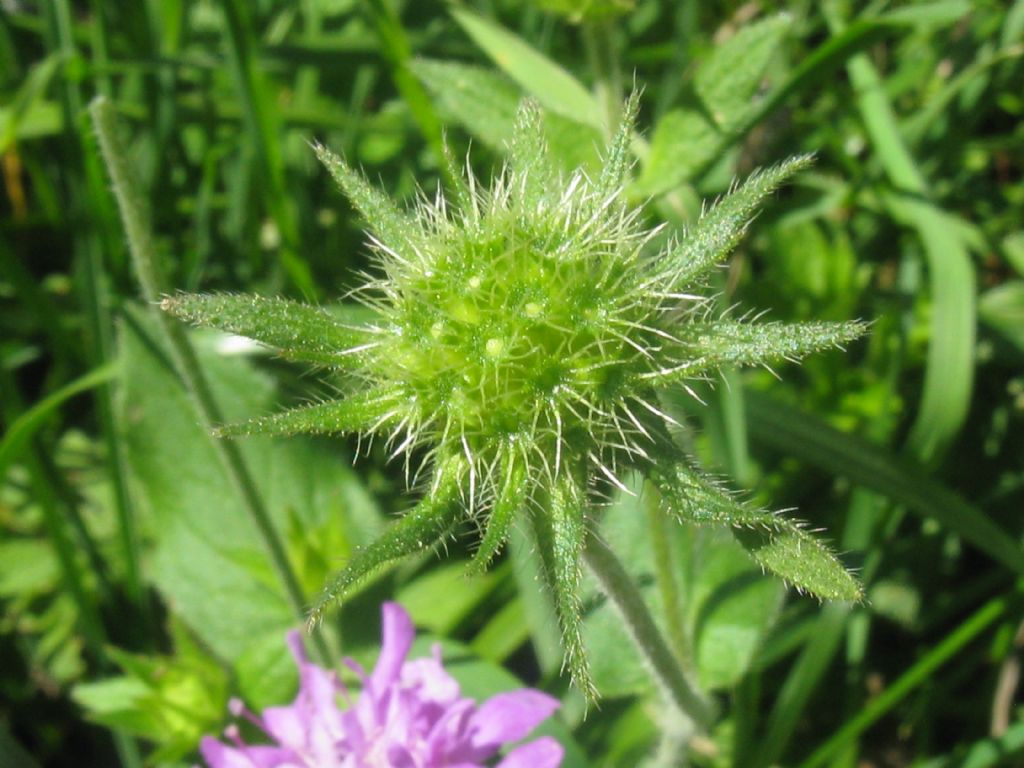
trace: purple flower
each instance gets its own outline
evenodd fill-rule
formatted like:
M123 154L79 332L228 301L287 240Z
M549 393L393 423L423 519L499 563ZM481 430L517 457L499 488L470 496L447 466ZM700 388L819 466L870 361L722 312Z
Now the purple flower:
M522 739L559 706L557 700L531 688L497 694L480 705L460 695L459 684L442 668L439 645L434 647L432 657L406 661L416 631L408 614L396 602L382 605L383 643L377 665L369 675L350 658L344 662L360 676L363 686L355 701L335 673L308 662L298 632L289 632L288 643L300 671L300 689L292 705L265 709L261 718L246 710L239 700L231 701L232 714L250 719L272 739L273 745L246 746L234 724L224 732L234 747L205 736L199 749L210 768L482 768L507 743ZM558 768L564 749L552 737L542 737L516 747L495 765L499 768ZM339 708L339 698L349 706Z

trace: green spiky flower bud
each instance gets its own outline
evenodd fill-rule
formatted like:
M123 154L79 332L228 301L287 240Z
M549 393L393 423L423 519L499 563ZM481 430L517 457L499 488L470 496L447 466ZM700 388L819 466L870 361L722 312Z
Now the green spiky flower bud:
M570 669L578 686L591 692L580 632L579 579L586 522L596 501L625 486L625 472L640 471L657 487L666 512L680 520L735 527L741 542L763 567L822 598L859 599L860 588L824 545L788 519L742 504L687 463L674 443L657 392L707 376L722 366L771 364L851 341L865 331L863 323L758 323L714 317L712 302L700 294L707 275L730 253L761 201L809 161L799 157L753 176L706 212L690 231L660 247L622 194L637 103L633 98L596 179L579 172L565 179L546 152L539 109L529 102L520 109L507 164L487 190L469 174L450 200L423 201L411 212L402 211L339 158L320 146L316 152L370 227L379 273L355 293L376 319L364 325L347 325L326 309L253 296L183 295L165 299L164 308L182 318L253 337L295 359L346 372L358 384L350 396L221 428L224 435L315 433L382 434L393 458L403 461L410 475L425 469L431 474L421 501L340 572L313 611L314 618L380 565L441 541L468 515L484 530L474 565L484 568L500 549L518 516L534 531L544 574L559 615Z

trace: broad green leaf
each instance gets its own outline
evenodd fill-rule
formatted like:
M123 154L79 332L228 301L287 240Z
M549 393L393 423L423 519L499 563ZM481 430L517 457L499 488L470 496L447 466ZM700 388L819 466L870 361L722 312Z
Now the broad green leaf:
M344 323L327 310L311 305L283 299L241 294L181 294L164 298L160 308L195 325L207 326L248 337L280 350L291 358L334 367L347 365L365 344L372 343L372 336L364 330Z
M1024 352L1024 280L1013 280L990 289L981 295L979 302L979 316L982 322L1016 347L1019 351Z
M416 625L442 635L449 635L457 626L477 609L482 609L481 603L491 593L499 579L499 573L492 571L468 577L465 562L446 561L403 586L397 593L396 599L411 615Z
M492 70L457 62L419 59L412 63L412 70L432 95L439 111L445 119L461 124L475 139L497 151L504 152L512 136L516 115L523 97L523 91L505 75ZM598 148L603 144L600 131L547 109L544 115L543 126L552 156L564 171L570 172L582 167L598 167Z
M260 537L250 522L212 447L212 438L193 420L191 404L166 360L166 353L146 317L132 309L119 337L119 352L123 373L119 415L134 494L143 515L143 531L153 542L149 576L176 613L217 657L232 664L255 645L281 638L294 624L294 614L273 574ZM297 438L280 443L266 438L246 441L241 447L276 525L283 533L289 511L312 529L332 520L344 522L346 549L334 554L339 557L370 540L380 526L379 513L342 456L324 451L324 447ZM274 391L266 376L258 373L242 358L220 356L210 334L194 333L193 340L210 385L227 418L237 419L271 409Z
M565 69L536 50L522 39L489 21L463 8L453 7L451 14L472 39L493 61L528 93L536 97L546 108L571 120L601 129L602 121L598 104L591 94Z
M745 27L713 51L701 65L694 77L694 93L690 100L661 118L655 128L649 152L635 190L638 194L657 195L692 179L705 169L744 131L750 128L750 118L758 108L755 96L769 62L791 23L787 15L781 14Z
M667 528L672 569L669 575L675 582L678 604L672 608L681 616L684 631L683 646L675 651L691 657L699 682L706 691L730 687L744 675L769 626L774 620L784 594L780 583L764 576L727 531L672 522ZM617 697L648 693L653 687L645 662L639 657L616 609L600 599L596 581L588 574L584 588L585 601L596 605L585 618L585 638L595 683L604 697ZM666 636L671 637L666 619L665 594L659 587L653 553L655 548L639 480L633 477L627 484L636 495L619 494L601 519L600 532L641 589L645 603ZM643 494L654 492L648 487Z
M792 25L792 18L787 14L779 14L743 27L723 43L715 48L709 57L702 62L694 78L694 87L703 108L721 132L728 134L741 126L764 76L765 71L774 53Z
M502 74L489 69L457 62L417 59L412 62L411 69L432 95L438 110L445 119L459 123L476 139L494 149L502 149L504 142L510 138L522 92L515 84Z
M58 562L50 542L44 540L31 538L11 538L0 542L0 560L3 564L0 574L0 597L8 599L28 599L51 591L60 584L60 571Z
M720 132L708 118L698 110L684 107L669 111L659 119L654 129L648 154L644 161L641 173L632 191L635 196L650 196L660 194L693 178L713 161L723 147L723 139Z
M194 652L180 652L173 657L137 655L114 649L110 654L125 674L76 686L72 695L90 720L140 736L156 743L158 747L153 759L158 761L179 760L194 750L201 737L214 731L226 713L228 697L228 676L222 667L207 656Z

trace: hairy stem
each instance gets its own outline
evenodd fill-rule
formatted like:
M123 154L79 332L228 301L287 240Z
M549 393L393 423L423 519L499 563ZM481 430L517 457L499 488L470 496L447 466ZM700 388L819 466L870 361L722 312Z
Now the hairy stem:
M647 608L640 592L613 551L593 533L589 532L583 555L585 561L599 582L603 590L619 611L635 644L648 663L658 682L683 714L694 721L698 728L705 730L711 725L714 715L712 705L686 678L678 662Z
M162 282L147 211L118 138L113 106L106 98L98 97L90 106L91 115L119 207L136 274L145 301L155 308L162 294ZM305 600L297 577L289 561L283 544L238 447L232 439L213 440L213 445L230 480L239 494L250 519L259 532L288 600L298 619L304 619ZM163 313L156 313L159 325L169 345L174 365L190 396L202 423L208 432L224 420L192 347L178 322ZM314 639L321 661L326 662L329 656L323 637L316 633Z

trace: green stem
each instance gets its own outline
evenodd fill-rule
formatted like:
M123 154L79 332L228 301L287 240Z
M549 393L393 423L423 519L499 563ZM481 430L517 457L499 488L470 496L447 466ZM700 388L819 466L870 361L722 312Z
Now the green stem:
M144 300L155 307L164 293L147 212L125 155L118 140L113 105L101 96L91 104L90 111L121 213L129 247ZM297 577L289 561L284 547L237 444L231 439L213 440L213 445L228 476L235 487L252 522L258 530L296 617L302 619L305 613L305 600ZM225 421L203 374L193 349L179 324L164 313L156 313L160 328L168 343L176 369L192 399L202 424L209 431ZM329 657L325 642L319 634L314 634L314 639L323 662Z
M643 501L650 531L656 579L661 597L670 642L684 669L689 669L692 664L692 650L680 609L682 603L675 576L676 568L669 545L671 538L669 532L672 521L665 515L661 506L661 497L654 485L649 482L645 484Z
M613 551L594 534L589 533L583 555L584 559L609 599L616 605L636 646L648 663L656 678L683 715L689 718L701 729L707 730L715 719L712 705L686 678L678 662L647 608L642 595Z

